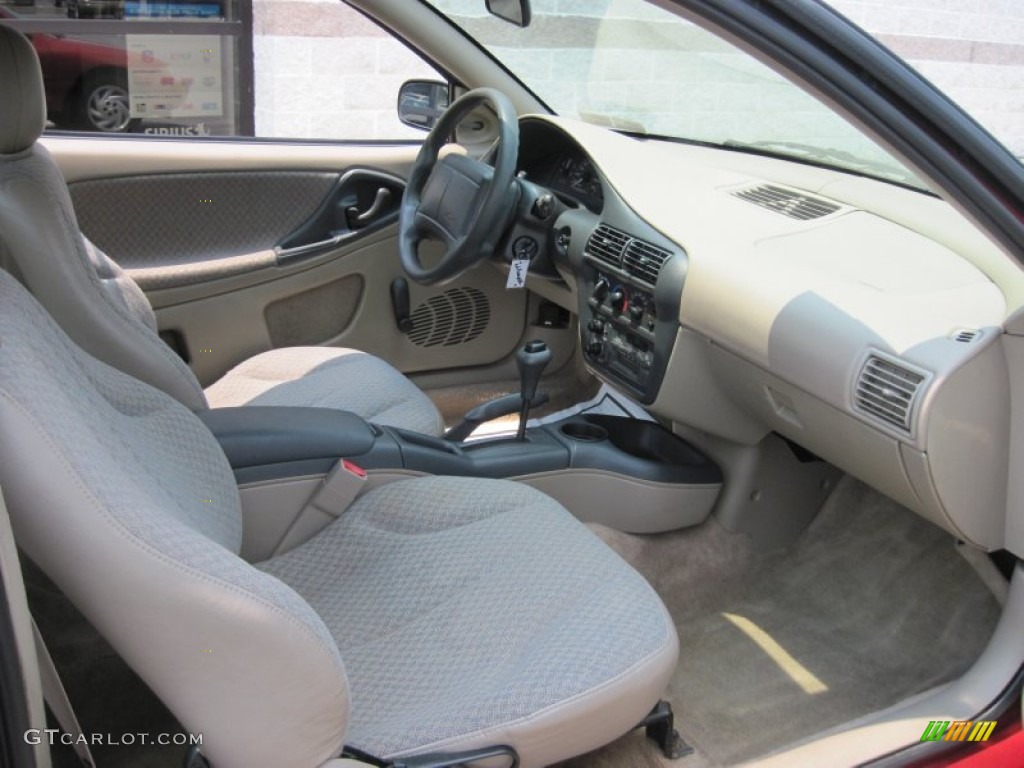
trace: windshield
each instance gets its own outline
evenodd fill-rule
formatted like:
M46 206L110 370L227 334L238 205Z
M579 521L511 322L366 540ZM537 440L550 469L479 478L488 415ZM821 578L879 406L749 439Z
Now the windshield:
M474 39L556 113L632 133L720 145L793 157L923 188L924 184L897 160L824 105L747 54L676 15L641 0L532 0L533 18L528 28L519 28L486 13L483 0L427 0Z

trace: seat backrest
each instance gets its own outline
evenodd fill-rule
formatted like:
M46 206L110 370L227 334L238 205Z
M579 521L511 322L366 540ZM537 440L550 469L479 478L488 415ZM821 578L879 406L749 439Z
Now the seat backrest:
M232 472L216 440L194 414L168 395L93 359L70 340L12 276L0 271L0 480L7 498L16 540L158 695L190 732L203 734L203 751L217 767L318 765L340 752L348 719L348 687L338 648L317 613L288 586L239 558L242 527L240 503Z
M122 269L85 239L79 229L65 180L47 150L37 142L45 124L45 97L39 60L30 42L20 33L0 24L0 180L0 265L18 276L74 341L95 357L170 394L195 411L208 407L203 391L191 370L157 335L154 314L141 290Z

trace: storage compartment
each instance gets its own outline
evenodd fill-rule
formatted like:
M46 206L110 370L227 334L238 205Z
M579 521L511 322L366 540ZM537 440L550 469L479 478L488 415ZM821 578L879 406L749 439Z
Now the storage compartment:
M640 479L664 483L710 485L721 485L722 478L718 467L695 448L656 422L606 415L580 415L557 425L557 433L570 450L569 468L586 468L603 470Z
M588 442L596 442L608 439L609 435L607 431L599 425L584 421L571 421L562 425L559 430L564 435L573 440Z
M700 524L708 517L721 491L722 477L717 466L695 448L657 423L629 418L601 415L581 415L545 428L565 445L569 452L569 468L521 476L520 480L552 496L584 522L600 523L619 530L635 533L662 532Z
M717 476L717 468L702 454L687 442L655 422L604 415L591 415L586 417L591 428L596 428L604 432L615 447L634 457L676 466L705 466L714 468Z

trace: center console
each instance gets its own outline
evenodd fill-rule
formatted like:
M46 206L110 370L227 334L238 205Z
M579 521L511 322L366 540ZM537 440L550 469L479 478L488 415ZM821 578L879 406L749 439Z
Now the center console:
M594 373L644 404L652 404L657 397L677 333L681 296L687 268L687 256L681 249L634 216L605 209L604 219L596 223L580 215L574 223L566 216L566 229L571 232L566 250L576 276L579 305L581 344L587 364Z
M303 502L309 494L308 479L326 475L344 458L369 473L395 478L421 474L517 479L549 493L583 521L600 522L622 530L643 533L676 529L701 522L708 516L721 488L722 477L716 465L696 449L655 422L603 415L581 415L527 430L523 440L506 437L460 443L367 422L351 413L324 409L252 406L209 410L197 414L222 445L242 491L257 486L295 487Z

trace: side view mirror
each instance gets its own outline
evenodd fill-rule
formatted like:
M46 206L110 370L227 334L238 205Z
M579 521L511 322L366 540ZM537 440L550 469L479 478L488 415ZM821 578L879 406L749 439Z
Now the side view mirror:
M398 97L397 109L399 121L407 125L424 130L430 130L450 104L449 85L440 81L420 80L408 80L401 86Z
M516 26L524 28L529 26L531 21L531 8L529 0L486 0L485 4L489 13Z

